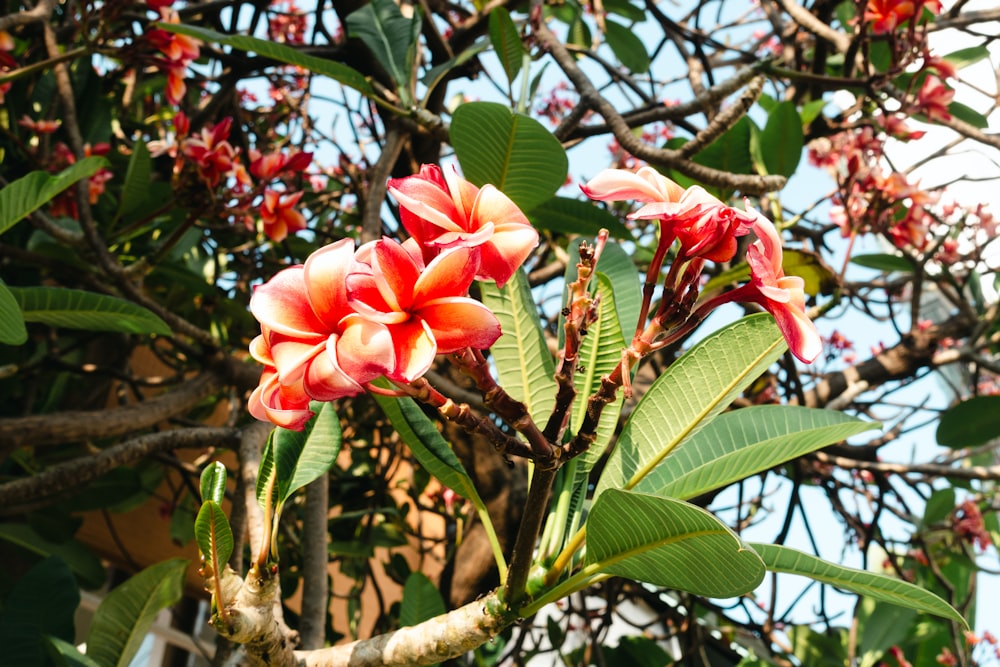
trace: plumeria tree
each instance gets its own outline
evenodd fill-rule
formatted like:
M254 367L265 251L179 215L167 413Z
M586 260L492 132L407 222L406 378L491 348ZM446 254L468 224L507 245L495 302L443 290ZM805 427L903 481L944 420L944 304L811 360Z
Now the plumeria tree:
M697 663L972 665L999 659L978 589L980 573L995 571L998 541L996 231L988 199L968 186L1000 179L994 28L1000 9L968 3L889 1L714 3L416 3L66 2L12 3L0 21L0 178L0 389L0 551L4 564L0 635L13 664L129 664L157 612L188 593L209 599L217 665L526 664L530 659L579 665ZM141 542L161 532L200 555L196 563L166 545L139 559L117 520L152 508L164 522L133 529ZM73 617L82 590L103 587L108 564L129 574L99 605L81 651ZM111 527L103 541L86 528L96 518Z

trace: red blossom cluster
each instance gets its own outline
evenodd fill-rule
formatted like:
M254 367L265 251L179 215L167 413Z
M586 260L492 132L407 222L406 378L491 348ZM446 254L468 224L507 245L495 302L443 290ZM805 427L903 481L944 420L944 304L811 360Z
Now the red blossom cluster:
M297 5L293 0L274 0L271 4L271 8L268 23L268 38L273 41L293 45L301 45L305 43L307 24L307 16Z
M164 56L157 63L167 76L166 99L172 105L179 105L186 91L185 79L188 66L200 56L200 42L194 38L170 32L161 28L153 28L145 33L146 40ZM160 12L162 23L181 23L177 13L168 6L173 3L156 2L155 8Z
M919 16L925 8L935 15L940 14L942 8L940 0L868 0L863 17L863 22L871 24L873 35L893 33L897 28Z
M581 188L586 195L600 201L634 200L645 204L628 217L632 219L657 220L660 226L658 246L647 279L647 285L656 284L660 267L670 248L677 242L679 247L664 282L664 290L669 296L653 319L671 325L670 318L679 318L681 327L688 319L688 301L701 316L727 302L754 302L772 314L794 355L805 363L813 361L823 349L820 336L805 311L804 280L797 276L786 276L783 269L781 240L772 222L752 208L742 211L729 207L699 186L684 188L650 167L644 167L635 172L613 169L603 171ZM737 237L755 232L757 240L749 245L746 258L752 276L749 283L699 304L694 304L700 285L700 278L705 261L726 262L734 258L737 248Z
M259 386L250 397L249 409L255 417L287 428L301 429L310 417L309 400L328 401L363 392L372 381L383 376L395 382L410 383L424 376L437 354L489 348L501 334L499 322L487 307L467 295L472 280L494 280L499 286L508 281L538 243L538 236L520 210L504 195L490 185L480 189L449 171L444 176L436 166L424 166L418 175L390 181L391 190L400 204L403 222L412 237L403 243L386 238L355 248L349 238L317 250L301 265L287 268L254 291L250 306L263 331L251 344L251 355L266 366Z
M968 542L980 551L984 551L992 544L992 540L984 522L983 517L977 503L971 499L967 499L954 510L952 528L955 535Z
M240 151L229 142L233 119L228 117L195 133L191 133L189 119L182 111L174 117L174 137L172 141L156 141L149 144L150 152L154 155L167 154L175 158L174 178L181 178L187 169L193 168L198 181L210 190L225 189L223 198L231 203L226 209L227 215L243 220L247 229L253 231L259 218L265 235L273 241L280 242L290 234L306 228L306 219L297 208L304 192L294 191L281 179L288 175L295 176L304 172L312 163L312 153L306 152L285 153L279 152L264 154L251 150L249 172L240 159Z

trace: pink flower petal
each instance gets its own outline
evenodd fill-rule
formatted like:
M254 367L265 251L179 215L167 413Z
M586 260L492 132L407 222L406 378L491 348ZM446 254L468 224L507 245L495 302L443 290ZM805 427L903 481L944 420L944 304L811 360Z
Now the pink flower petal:
M327 327L316 315L309 304L304 276L304 266L298 265L282 270L269 281L256 287L250 301L250 309L256 319L273 332L302 337L326 336Z
M477 264L473 260L472 251L462 246L442 252L429 264L412 287L412 305L417 308L425 302L442 297L465 296L477 270Z
M431 367L437 352L437 347L435 339L428 326L421 318L414 318L408 322L390 327L397 355L397 367L390 377L406 382L411 382L420 377Z
M499 337L501 333L500 325L495 315L483 304L470 298L460 297L448 297L429 302L420 308L419 315L429 326L437 343L438 353L449 353L469 347L477 349L488 349Z
M346 282L347 276L354 268L354 240L344 239L319 249L306 260L303 279L305 283L309 301L315 314L323 321L329 331L335 331L341 319L353 311L348 302Z

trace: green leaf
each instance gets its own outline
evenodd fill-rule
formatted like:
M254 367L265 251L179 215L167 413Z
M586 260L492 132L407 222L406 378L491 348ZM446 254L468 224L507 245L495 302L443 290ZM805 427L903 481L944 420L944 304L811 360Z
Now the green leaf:
M0 344L15 345L20 345L27 341L27 331L23 316L16 300L4 282L0 278Z
M149 197L152 165L149 151L145 143L137 140L134 145L125 176L117 217L125 216L139 208Z
M280 428L275 429L275 455L277 463L279 502L284 503L295 491L327 473L336 460L342 444L342 435L339 416L333 404L328 402L318 405L314 403L311 407L317 415L301 433Z
M699 431L682 442L660 465L634 487L637 491L683 499L688 499L755 474L812 451L873 428L878 428L879 424L860 420L835 411L785 405L767 405L739 409L718 416Z
M913 584L881 574L854 569L828 562L800 551L778 545L752 543L751 547L760 555L769 571L802 575L824 583L881 601L950 619L968 627L965 619L946 602L937 596Z
M606 276L610 281L614 295L615 310L622 332L623 341L630 342L634 334L641 308L642 295L638 272L631 254L618 244L607 244L604 249L599 260L597 268L598 272ZM574 256L578 258L578 249Z
M803 126L808 126L816 119L825 107L828 101L821 98L804 104L800 113Z
M47 636L43 639L48 643L49 655L62 667L101 667L98 663L89 657L80 652L72 643L65 641L56 637Z
M887 650L903 643L909 634L916 619L916 611L892 605L879 605L871 598L865 598L858 613L858 625L860 629L860 641L858 647L860 658L859 667L875 667Z
M793 102L784 101L777 104L769 114L767 123L759 136L759 148L762 159L768 173L790 177L795 171L801 158L804 141L801 118Z
M413 52L420 29L420 14L415 12L411 18L404 17L396 3L391 0L372 0L347 16L346 23L349 36L361 39L371 51L377 61L385 68L396 83L402 98L404 93L408 96L409 86L412 74ZM408 106L408 102L404 100L404 105Z
M645 10L632 4L627 0L604 0L603 5L604 9L609 13L616 14L632 22L642 22L646 20L647 16Z
M45 171L34 171L8 185L0 190L0 234L48 202L60 193L81 179L90 177L102 167L106 166L107 162L104 158L95 156L82 159L54 176Z
M979 129L987 129L989 126L989 120L985 115L966 105L960 102L951 102L948 107L948 111L952 116L969 124Z
M70 642L75 636L74 615L80 600L80 593L76 579L64 560L56 556L51 556L38 563L16 581L4 599L0 619L0 640L5 651L15 639L8 631L16 626L34 628L33 639L37 640L39 635L51 635Z
M754 550L747 547L736 534L709 512L679 500L652 496L614 489L609 489L596 500L587 519L586 571L602 572L709 597L724 598L741 595L757 588L765 574L764 564Z
M597 295L600 300L597 322L590 326L580 345L578 364L579 368L574 375L574 385L577 391L577 399L573 407L571 421L574 429L581 424L586 414L588 406L587 398L600 389L602 377L611 373L621 360L626 345L616 311L615 297L610 279L599 271L597 275ZM624 397L620 391L615 400L605 406L598 423L597 438L588 451L580 456L584 466L578 468L577 476L586 475L603 454L615 432Z
M514 81L521 69L526 51L522 43L518 29L506 8L502 7L497 7L489 13L489 34L492 45L510 82Z
M901 272L912 273L914 268L912 263L904 257L896 254L876 253L853 256L850 261L854 264L868 268L875 269L886 273L897 272Z
M374 90L366 78L359 72L341 63L325 58L305 54L291 47L274 42L244 35L228 35L204 28L187 25L164 23L157 23L156 27L172 32L196 38L204 42L215 43L228 46L244 52L252 52L262 57L272 59L282 63L300 66L315 74L326 76L367 96L374 96Z
M93 619L87 638L87 655L103 667L127 667L135 655L159 611L178 602L182 597L184 574L189 562L185 559L175 558L150 566L124 582L110 592L100 604Z
M475 502L482 503L474 484L463 466L435 425L411 398L395 398L372 393L372 395L392 423L401 440L408 446L420 465L445 485L461 496Z
M609 488L633 488L663 461L676 446L703 426L726 407L784 353L787 347L770 315L763 313L741 319L708 336L683 355L658 378L643 397L627 422L609 458L595 492L595 498Z
M451 59L434 67L421 77L421 81L427 88L424 94L424 101L429 99L434 89L443 79L445 74L471 60L486 50L489 46L489 41L485 39L480 39Z
M490 183L504 193L523 210L530 210L549 199L565 181L568 169L568 158L559 141L539 122L525 115L512 113L505 105L487 102L469 102L461 105L456 109L451 126L451 140L465 177L479 187Z
M105 582L106 574L100 559L81 543L73 539L58 542L54 542L44 538L27 524L0 524L0 539L43 557L54 555L65 561L80 583L81 587L88 589L99 589Z
M234 540L230 524L220 504L212 500L205 500L202 504L195 521L194 531L196 542L201 553L208 563L217 563L221 569L228 561L234 548Z
M951 64L957 69L961 69L981 61L989 58L990 54L989 49L984 45L978 45L957 50L943 56L942 60L946 61Z
M740 120L708 146L694 156L693 161L702 165L734 173L742 174L751 173L753 164L750 153L750 148L752 129L752 123L748 117L744 116Z
M964 401L950 408L941 415L936 434L937 441L940 445L954 449L979 446L995 438L1000 431L1000 396L977 396Z
M400 627L414 626L422 622L446 613L445 605L441 595L437 588L426 575L420 572L413 572L407 577L404 587L399 616Z
M643 42L632 30L614 21L607 20L605 35L609 46L625 70L637 74L648 72L650 64L650 58Z
M54 287L9 288L22 311L25 321L41 323L49 326L92 331L108 331L125 333L171 335L171 328L156 315L143 307L117 297L80 290Z
M212 461L203 471L200 478L200 487L201 499L203 502L210 501L220 504L224 501L227 478L227 470L224 464L219 461Z
M502 334L490 349L497 368L499 383L511 397L524 403L535 422L543 427L555 404L554 363L544 338L536 306L523 271L519 270L503 288L499 289L492 283L481 283L482 302L495 314L501 325Z
M591 202L563 197L555 196L534 207L527 213L527 217L536 228L571 235L596 236L602 228L608 229L612 237L624 240L632 240L631 234L619 218L613 215L603 208L596 206Z

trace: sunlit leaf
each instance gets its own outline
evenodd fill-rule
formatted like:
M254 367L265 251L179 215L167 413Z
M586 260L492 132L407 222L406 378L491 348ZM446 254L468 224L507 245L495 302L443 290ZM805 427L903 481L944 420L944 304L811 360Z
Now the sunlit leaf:
M989 120L985 115L966 105L960 102L953 102L948 105L948 112L954 117L978 129L987 129L989 126Z
M625 70L635 74L641 74L648 71L650 64L649 55L643 42L632 30L612 20L607 20L605 24L606 29L605 36L609 46Z
M820 448L873 428L878 428L879 424L860 420L836 411L784 405L750 406L719 415L699 431L684 441L654 470L634 487L636 491L685 499L719 488Z
M944 55L941 59L951 64L958 70L989 58L991 53L986 45L979 45L960 49Z
M226 483L227 479L227 471L225 465L218 461L212 461L203 471L200 478L200 491L202 501L212 501L221 504L225 496Z
M555 196L545 201L527 212L527 217L536 228L571 235L596 236L602 228L608 229L612 237L625 240L631 240L632 236L621 220L604 209L590 202L564 197Z
M404 17L398 5L391 0L372 0L346 16L347 29L349 36L360 38L371 51L378 63L385 67L397 85L401 95L408 92L412 73L413 51L420 32L421 21L419 13L415 12L411 18Z
M175 558L150 566L116 587L104 598L94 615L87 638L87 655L103 667L127 667L139 649L156 616L161 610L178 602L182 597L184 576L189 560Z
M501 63L509 82L513 82L520 72L526 52L521 40L519 32L506 8L498 6L489 13L489 35L494 50Z
M705 425L707 421L726 407L784 353L787 347L769 314L757 314L740 320L708 336L674 362L652 385L629 418L607 462L595 492L595 498L608 488L634 488L684 440Z
M522 269L500 290L492 283L481 284L482 301L495 314L501 325L502 334L492 347L491 352L499 378L499 383L514 399L524 402L534 421L543 427L554 406L555 398L554 362L543 335L537 308L523 271Z
M116 297L82 290L54 287L21 287L9 288L23 314L24 320L62 328L141 334L171 335L171 329L164 321L146 308Z
M795 171L801 158L804 141L801 117L792 101L781 101L769 113L767 122L759 136L759 150L768 174L775 174L790 177Z
M868 254L852 256L850 261L854 264L868 268L874 269L888 273L895 272L905 272L910 273L914 271L914 266L909 260L902 256L893 254L881 253Z
M466 179L479 186L491 184L508 196L524 211L530 210L550 198L565 181L568 168L568 159L560 143L542 124L526 115L513 113L504 105L487 102L468 102L456 108L451 126L451 140Z
M802 575L827 584L881 601L951 619L967 627L965 619L949 604L934 594L910 583L881 574L844 567L791 548L772 544L762 544L752 543L751 547L760 555L769 571Z
M211 563L218 563L220 568L228 561L234 548L234 540L231 527L221 505L211 500L206 500L202 504L195 521L194 534L200 551L207 561Z
M587 519L586 568L709 597L724 598L745 594L760 585L765 573L764 565L754 550L747 547L735 533L709 512L679 500L609 489L593 505Z
M108 164L104 158L95 156L85 158L73 164L55 176L45 171L34 171L0 189L0 234L48 202L64 190L83 178L88 178Z

